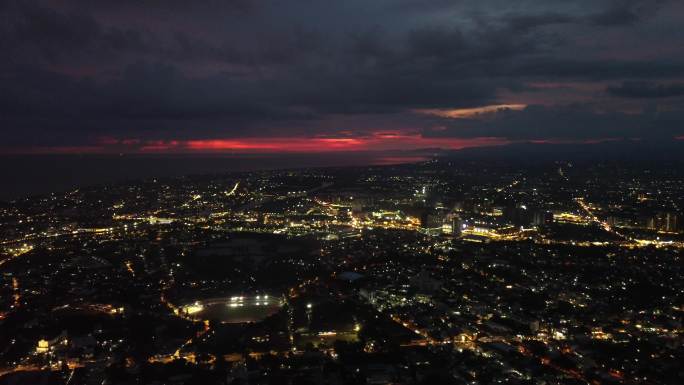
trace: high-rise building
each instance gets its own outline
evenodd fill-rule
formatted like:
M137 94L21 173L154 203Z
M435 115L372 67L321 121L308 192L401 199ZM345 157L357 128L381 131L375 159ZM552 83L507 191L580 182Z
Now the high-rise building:
M459 237L462 235L462 231L464 226L464 221L458 216L454 216L452 219L452 235L455 237Z
M535 210L532 219L532 224L535 226L544 226L553 223L553 221L554 217L552 212L543 210Z
M656 230L661 231L670 232L674 232L678 231L679 227L678 221L678 217L675 213L671 212L661 212L654 216L650 227Z

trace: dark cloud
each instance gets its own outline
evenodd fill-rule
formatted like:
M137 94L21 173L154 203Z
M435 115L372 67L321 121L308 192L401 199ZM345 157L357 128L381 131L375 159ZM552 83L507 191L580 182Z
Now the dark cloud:
M610 86L606 89L611 95L627 98L666 98L684 96L684 83L666 84L658 84L646 82L624 82L618 86Z
M99 60L105 60L123 52L146 52L152 49L154 42L146 41L141 31L125 28L105 27L90 15L74 11L63 12L30 2L8 1L0 12L0 48L6 56L5 64L21 65L42 63L53 64L58 62L79 60L88 57L95 57Z
M598 25L609 26L616 26L633 24L640 20L640 15L629 7L614 7L592 16L588 19L592 22Z
M0 121L3 127L16 127L25 130L34 129L56 133L61 131L77 135L114 135L118 133L134 136L136 130L170 131L204 125L203 134L222 125L235 126L234 133L239 133L241 127L249 128L251 121L265 121L277 119L309 119L307 114L290 109L286 105L273 102L268 94L259 92L260 83L221 74L200 78L189 77L170 65L137 63L126 67L119 76L103 81L97 81L90 78L80 79L53 72L27 69L19 69L3 77L4 91L0 96Z
M640 132L640 128L677 121L679 115L629 116L616 99L631 101L628 110L645 109L639 99L650 99L649 103L682 95L684 53L679 49L681 34L677 16L684 16L684 9L674 1L552 0L489 1L405 0L352 0L331 3L306 0L214 1L197 2L79 1L65 3L46 0L27 2L10 0L0 3L0 50L5 58L0 63L0 128L7 142L84 140L84 135L187 137L293 134L328 135L335 120L352 121L359 126L389 128L405 119L417 130L433 124L447 124L443 135L466 132L468 137L497 135L542 138L545 134L567 136L584 121L595 130L580 129L579 137L612 134L623 126L625 137ZM562 106L538 108L466 122L436 122L412 114L413 109L452 109L504 103L529 103L522 98L532 91L544 104L554 105L556 95L546 90L568 82L578 83L565 89L590 105L606 105L616 112L599 114L590 109ZM592 86L600 91L592 93L575 91ZM652 135L671 134L667 129L658 129ZM350 133L357 127L343 127Z
M512 140L585 140L600 139L669 138L684 135L684 110L663 112L646 111L632 114L616 111L598 111L589 105L573 105L561 107L530 106L521 111L505 110L497 112L483 119L454 119L428 129L423 133L428 137L449 137L468 138L484 136L504 138Z
M625 26L634 24L651 16L660 9L663 4L667 2L662 0L615 0L605 9L595 14L589 16L588 20L596 25L607 26Z
M537 28L550 25L570 23L574 23L578 21L578 18L570 15L553 12L538 14L530 15L511 15L505 18L505 22L509 24L511 30L515 32L528 32Z
M684 61L660 60L645 61L635 60L610 60L597 59L591 60L583 59L563 59L547 56L523 60L505 67L498 67L499 71L491 75L504 76L515 76L540 77L549 79L570 78L597 81L611 80L625 78L664 78L679 77L684 75Z

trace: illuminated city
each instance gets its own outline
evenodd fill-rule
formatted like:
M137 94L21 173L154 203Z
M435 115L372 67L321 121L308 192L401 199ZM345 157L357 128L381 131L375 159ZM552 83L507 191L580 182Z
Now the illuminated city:
M438 374L460 381L488 380L521 383L543 379L600 383L665 383L680 374L684 283L682 273L684 176L679 172L555 162L527 169L491 164L484 175L481 164L444 158L415 164L389 166L237 173L211 177L181 177L86 188L16 201L2 210L2 347L2 374L39 371L78 373L79 379L150 378L178 373L216 379L219 368L229 377L259 382L272 375L285 378L310 377L314 381L420 382L435 375L435 365L449 365Z

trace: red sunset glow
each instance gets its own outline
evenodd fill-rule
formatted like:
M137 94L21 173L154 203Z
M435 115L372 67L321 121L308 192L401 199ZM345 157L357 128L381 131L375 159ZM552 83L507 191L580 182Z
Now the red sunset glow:
M416 134L407 134L392 132L380 132L371 136L350 138L306 137L282 138L284 137L266 138L195 139L185 140L146 140L127 138L121 139L109 138L101 138L96 145L59 147L50 147L34 148L29 152L36 153L104 153L216 153L227 152L250 153L300 153L359 151L414 150L427 148L454 149L483 146L500 145L510 143L505 140L497 138L474 138L470 139L450 138L426 138Z
M140 149L144 152L157 151L197 151L201 152L224 151L249 152L314 152L347 151L398 150L406 150L426 148L462 149L468 147L504 144L508 142L494 138L457 139L451 138L425 138L419 135L409 135L389 133L380 133L369 137L349 138L252 138L230 139L199 139L184 141L173 141L155 146L145 146Z

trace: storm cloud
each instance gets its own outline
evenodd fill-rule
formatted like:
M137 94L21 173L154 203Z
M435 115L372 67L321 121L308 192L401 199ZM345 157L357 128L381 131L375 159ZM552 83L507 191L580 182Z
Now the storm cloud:
M164 2L163 8L157 1L78 1L67 3L46 0L34 2L10 1L0 3L0 88L0 128L5 139L1 149L97 144L104 137L118 141L269 137L333 137L360 133L362 137L389 130L420 134L426 138L497 138L532 140L673 137L683 136L684 54L681 49L684 6L677 1L588 1L485 1L397 0L326 2L299 0ZM490 112L458 120L416 112L429 109L456 110L503 104L529 105L523 110Z

